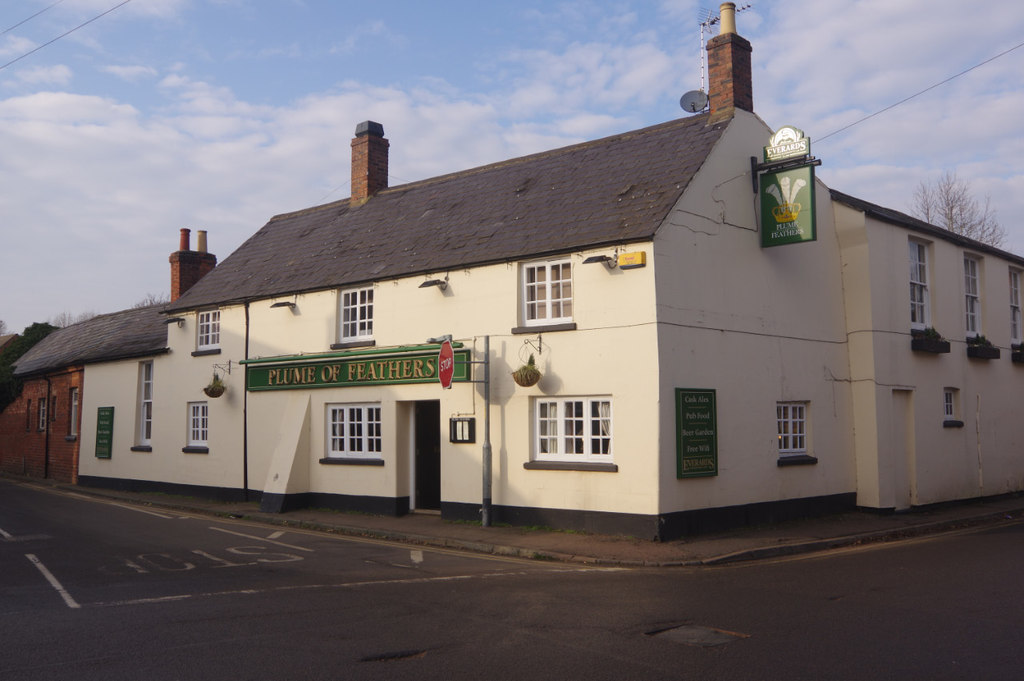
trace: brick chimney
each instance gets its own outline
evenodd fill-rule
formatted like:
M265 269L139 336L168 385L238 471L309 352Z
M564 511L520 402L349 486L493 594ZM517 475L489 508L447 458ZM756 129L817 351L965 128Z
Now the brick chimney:
M356 206L362 204L379 191L388 187L388 154L389 142L384 137L383 125L372 121L365 121L357 125L354 139L351 143L352 150L351 165L351 189L350 204Z
M207 252L207 233L204 229L197 232L197 251L192 251L190 247L190 228L181 228L179 250L170 255L169 260L171 267L171 283L170 298L172 302L176 300L186 291L214 268L217 262L216 256Z
M753 112L751 62L751 43L737 34L735 18L736 8L734 2L723 2L720 7L720 33L707 43L709 79L709 106L711 122L731 117L737 108Z

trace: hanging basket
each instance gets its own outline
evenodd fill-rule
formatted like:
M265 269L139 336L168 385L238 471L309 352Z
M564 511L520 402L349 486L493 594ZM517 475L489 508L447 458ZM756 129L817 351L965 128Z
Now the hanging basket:
M210 384L203 388L203 392L210 398L217 398L224 394L226 390L226 386L218 375L214 373Z
M513 378L516 383L523 387L530 387L537 384L543 375L536 366L534 356L531 354L527 363L512 373Z

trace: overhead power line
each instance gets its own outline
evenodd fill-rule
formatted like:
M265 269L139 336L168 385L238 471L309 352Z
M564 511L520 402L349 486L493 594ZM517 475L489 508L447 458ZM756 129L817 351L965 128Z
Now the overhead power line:
M63 38L125 5L133 0L124 0L111 8L56 37L44 43L14 59L0 66L1 70L25 58Z
M58 0L50 5L38 11L27 18L0 32L1 36L15 29L51 9L57 5L61 4L65 0Z
M868 115L826 135L817 139L817 144L827 138L840 133L874 117L886 112L915 98L929 91L947 83L995 60L1002 57L1019 48L1024 47L1024 41L1004 51L961 72L949 77L899 101L876 112Z

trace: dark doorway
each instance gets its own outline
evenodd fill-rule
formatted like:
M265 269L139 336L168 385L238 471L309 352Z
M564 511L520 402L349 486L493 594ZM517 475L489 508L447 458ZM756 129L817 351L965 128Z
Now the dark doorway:
M415 423L415 441L414 445L415 463L415 495L414 504L416 510L440 510L441 497L440 486L440 450L441 444L440 401L420 401L415 403L414 417Z

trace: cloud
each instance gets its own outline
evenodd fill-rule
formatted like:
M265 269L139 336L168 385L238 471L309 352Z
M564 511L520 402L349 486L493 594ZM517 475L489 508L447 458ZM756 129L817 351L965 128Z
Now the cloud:
M17 79L23 83L38 85L67 85L71 80L73 75L71 69L64 65L56 65L47 67L35 67L18 70L16 74Z
M138 65L125 66L113 65L103 66L101 70L127 82L135 83L141 80L157 76L158 74L157 70L151 67Z

